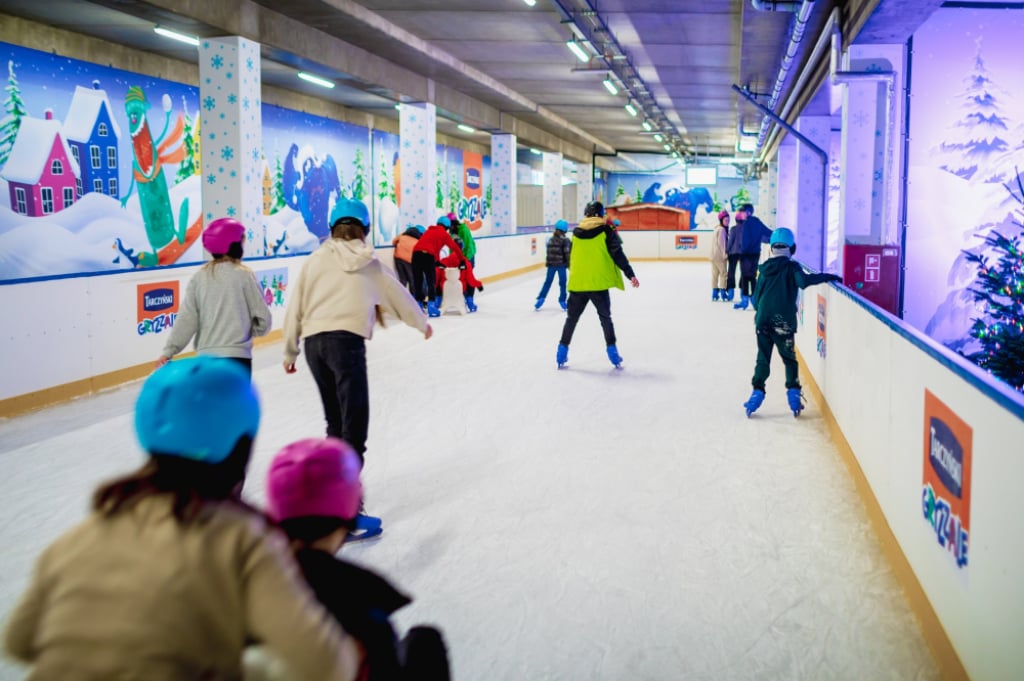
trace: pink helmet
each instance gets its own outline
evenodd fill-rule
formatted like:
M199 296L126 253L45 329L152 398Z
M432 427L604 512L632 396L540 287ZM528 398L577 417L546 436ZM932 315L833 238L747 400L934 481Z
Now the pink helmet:
M313 438L296 441L288 445L276 454L270 465L267 480L268 514L277 522L307 516L320 516L351 520L357 516L362 496L360 477L361 463L357 454L349 444L337 438L328 437L323 439Z
M232 243L243 241L246 231L245 225L232 218L219 218L209 223L201 235L204 248L213 255L223 255L227 253Z
M718 213L718 219L721 220L730 216L728 210L723 210Z

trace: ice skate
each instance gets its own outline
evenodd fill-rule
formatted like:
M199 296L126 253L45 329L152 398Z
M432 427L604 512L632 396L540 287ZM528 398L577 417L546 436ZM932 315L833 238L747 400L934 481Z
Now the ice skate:
M542 298L538 298L535 303L534 308L536 310L540 310L544 303L544 299Z
M805 403L800 388L791 388L787 390L787 397L790 407L793 412L794 417L798 417L805 407Z
M473 296L465 297L465 304L467 309L469 313L474 313L478 310L478 306L475 304Z
M741 294L741 300L733 305L734 309L746 310L750 303L750 296L744 295Z
M746 415L749 417L761 406L765 398L765 392L762 390L754 389L748 401L743 404L746 411Z
M368 515L361 511L356 517L355 528L349 535L347 539L348 543L372 538L380 535L383 531L381 518Z
M716 288L713 289L712 297L712 301L719 301L720 297L720 289ZM723 299L724 301L724 296Z
M616 345L609 345L607 348L607 354L610 361L616 369L622 369L623 358L619 354Z
M428 316L434 318L441 316L441 312L439 302L437 298L434 298L427 303L427 308Z
M563 311L567 311L567 306L566 302L564 302L560 301L559 305Z
M556 359L558 368L561 369L565 368L567 364L568 354L568 346L563 344L559 344L556 355Z

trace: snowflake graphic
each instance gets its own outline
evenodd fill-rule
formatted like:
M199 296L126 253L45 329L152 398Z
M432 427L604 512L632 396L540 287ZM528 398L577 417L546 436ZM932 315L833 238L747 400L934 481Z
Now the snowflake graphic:
M250 57L249 59L248 57L246 64L247 70L252 71L254 68L254 60Z
M258 149L253 149L252 153L252 157L253 161L259 161L260 159L260 150Z
M218 70L222 68L224 64L223 56L219 55L215 55L211 60L211 65L214 69Z
M215 175L211 173L207 176L207 180L208 184L215 184L217 179Z
M206 216L207 221L208 221L213 219L213 215L212 212L208 212L207 211Z
M211 131L208 135L208 139L213 140L215 140L216 136L216 133L212 132Z
M411 148L411 143L407 140L403 142L403 147L407 149Z
M854 207L858 210L862 210L866 207L866 203L863 198L859 198L854 201Z
M508 185L507 184L503 184L502 186L502 190L505 191L509 190L508 189Z
M226 118L226 114L222 112L222 113L219 114L219 118L222 120Z
M225 211L228 217L235 217L237 211L236 210L233 206L230 206Z
M868 117L866 113L862 111L859 111L854 114L852 118L852 122L858 127L862 127L868 123Z
M228 95L228 102L231 104L235 104L237 101L237 96L233 93Z
M212 84L212 79L208 77L208 78L205 79L205 82L207 85Z
M232 80L233 76L232 72L228 71L227 73L226 71L225 77L230 80L231 78Z
M417 171L415 174L415 179L417 180L421 180L423 179L423 175L422 171Z
M882 172L879 168L879 170L875 170L873 174L873 178L875 182L878 182L882 180Z
M242 106L243 110L248 110L250 106L250 102L248 97L244 97L242 101Z
M203 48L205 49L209 49L210 47L210 42L208 41L204 41L203 44Z
M211 96L207 96L203 101L204 108L208 111L212 111L216 106L216 100Z
M233 178L237 177L237 173L235 170L231 170L229 174L230 177Z

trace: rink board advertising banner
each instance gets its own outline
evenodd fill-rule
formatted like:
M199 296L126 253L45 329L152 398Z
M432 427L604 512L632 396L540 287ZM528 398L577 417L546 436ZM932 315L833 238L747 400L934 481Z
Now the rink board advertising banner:
M819 294L817 297L817 312L816 339L817 351L820 357L825 358L827 353L827 340L826 329L827 303L825 298Z
M137 334L142 336L152 333L160 333L164 330L172 327L177 316L179 305L179 280L144 284L137 285Z
M676 250L693 250L697 249L698 239L697 235L684 235L680 234L676 236L675 243Z
M923 473L922 506L924 516L940 547L948 553L959 569L966 568L968 561L970 510L972 446L972 429L930 391L925 390L923 446Z

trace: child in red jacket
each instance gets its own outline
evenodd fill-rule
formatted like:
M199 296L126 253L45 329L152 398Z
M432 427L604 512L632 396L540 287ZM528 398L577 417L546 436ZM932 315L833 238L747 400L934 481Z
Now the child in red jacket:
M413 295L427 311L430 317L440 317L439 293L436 287L436 274L435 269L442 249L446 246L460 258L464 258L462 250L457 246L448 232L451 225L449 218L443 216L438 219L437 224L430 226L417 242L413 249L412 262L414 273L414 284L416 289ZM426 291L420 288L425 286Z
M453 252L437 261L437 277L436 286L438 291L442 291L446 275L446 268L455 267L460 269L460 280L467 309L471 313L476 312L478 308L474 301L474 295L476 291L483 291L483 285L475 276L472 264L459 253ZM461 240L455 237L456 246L461 249Z

